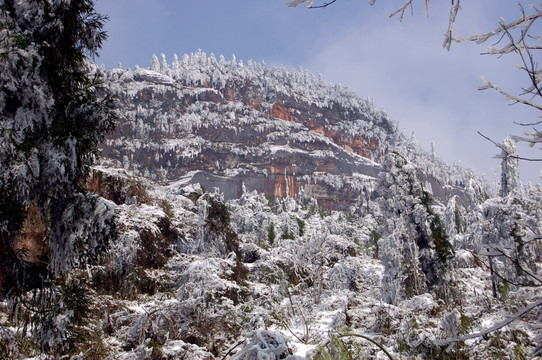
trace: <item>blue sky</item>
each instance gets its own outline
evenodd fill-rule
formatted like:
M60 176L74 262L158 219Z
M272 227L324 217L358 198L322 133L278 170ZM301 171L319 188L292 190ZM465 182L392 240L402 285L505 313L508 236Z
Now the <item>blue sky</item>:
M377 0L376 6L368 6L368 0L340 0L324 10L286 7L286 0L96 0L96 10L111 17L106 26L109 37L96 61L110 69L120 62L123 67L148 66L152 55L164 53L170 62L175 53L181 56L201 49L208 54L223 55L228 59L234 54L238 60L264 61L269 66L301 67L313 73L320 73L326 81L343 84L353 89L360 96L374 99L376 106L386 110L407 134L414 133L421 145L427 149L435 141L437 154L449 162L459 161L474 169L492 184L499 173L499 160L492 158L501 151L476 133L480 131L497 141L502 141L508 134L518 134L523 130L512 122L535 122L538 115L529 108L519 105L509 106L498 93L477 90L482 75L515 94L526 84L524 74L516 68L519 58L512 56L498 58L480 54L486 47L469 43L454 44L449 52L442 48L443 35L447 27L449 2L434 1L427 19L422 0L414 1L413 16L409 10L401 24L396 18L389 19L388 15L404 1ZM500 16L511 21L519 15L517 2L505 0L478 0L465 3L455 27L458 36L485 32L496 27ZM521 162L520 167L521 178L525 181L540 182L541 163ZM542 151L518 146L520 153L527 156L542 157Z

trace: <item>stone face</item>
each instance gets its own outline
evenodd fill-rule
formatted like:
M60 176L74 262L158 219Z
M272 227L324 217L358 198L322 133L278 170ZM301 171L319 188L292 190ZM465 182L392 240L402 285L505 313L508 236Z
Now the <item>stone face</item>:
M295 197L302 191L316 198L320 204L329 210L343 210L354 204L362 193L373 186L380 167L379 163L386 150L382 143L394 137L393 126L382 114L370 109L359 99L346 99L354 104L340 104L341 98L335 99L328 85L322 85L316 101L294 92L295 86L285 90L276 73L266 73L262 76L240 78L234 73L217 85L213 79L188 82L187 75L179 74L175 80L145 70L144 76L109 76L120 103L118 128L102 143L103 157L117 161L118 165L139 175L164 182L200 183L209 190L218 186L228 200L240 196L243 183L247 191L257 190L271 197ZM370 111L376 112L374 118L369 115ZM130 78L129 82L116 80Z

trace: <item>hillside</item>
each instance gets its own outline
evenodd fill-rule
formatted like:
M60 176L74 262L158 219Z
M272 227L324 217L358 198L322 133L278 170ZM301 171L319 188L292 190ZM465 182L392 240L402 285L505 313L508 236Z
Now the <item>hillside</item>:
M27 359L42 352L58 357L104 359L455 359L524 358L540 350L541 258L541 188L521 185L498 196L471 171L458 164L450 165L422 149L369 100L361 99L346 87L330 84L305 72L225 60L199 52L168 63L153 56L150 68L104 70L108 86L118 98L119 127L102 143L102 155L85 186L99 196L96 208L115 210L115 234L101 260L74 268L50 294L59 294L54 313L41 314L19 304L15 317L6 301L0 310L0 355ZM463 341L459 338L491 328L526 308L525 314L495 331ZM22 334L24 319L38 318L28 336ZM36 293L29 291L25 298L29 302Z
M219 188L227 200L240 197L242 184L249 191L255 190L271 197L296 197L301 189L328 210L346 210L373 187L384 155L397 147L409 148L436 194L444 201L460 192L475 175L462 167L454 169L424 153L404 138L396 123L392 121L369 100L361 99L347 88L326 83L321 79L302 71L292 71L284 68L270 69L262 64L229 61L199 52L168 64L163 58L160 66L156 56L150 69L118 70L108 72L111 87L120 100L121 116L117 130L103 145L103 155L136 174L158 182L199 183L208 189Z

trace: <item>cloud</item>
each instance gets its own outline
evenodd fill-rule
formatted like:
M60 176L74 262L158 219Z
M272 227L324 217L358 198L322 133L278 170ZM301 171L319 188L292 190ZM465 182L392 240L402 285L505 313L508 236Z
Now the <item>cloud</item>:
M341 83L350 87L363 97L371 97L409 134L414 131L419 142L428 149L433 140L437 145L437 153L449 162L459 160L491 179L500 162L491 158L499 151L493 145L477 135L478 129L497 141L501 141L509 134L517 134L524 130L513 125L513 121L531 122L537 119L535 113L518 105L510 107L499 94L489 91L481 92L475 89L481 84L480 74L514 92L524 84L521 72L516 69L517 59L509 56L500 59L479 55L485 48L472 44L454 44L450 53L442 48L443 35L447 26L449 2L435 2L427 20L424 7L414 7L414 15L406 14L402 24L387 16L394 8L390 1L378 0L373 8L363 2L341 1L322 11L288 8L281 2L225 2L221 0L181 3L162 0L150 2L142 0L96 0L96 10L111 15L107 27L110 37L105 44L98 62L102 61L110 68L121 62L127 67L148 66L151 54L164 52L170 60L172 55L193 52L200 48L209 53L224 54L228 59L233 52L239 60L260 59L273 66L303 67L314 73L321 73L327 81ZM466 35L494 28L503 13L509 21L518 14L516 2L465 1L456 25L457 33ZM538 182L540 167L537 163L521 163L522 179ZM535 151L534 156L541 157L540 151Z
M483 174L490 182L500 163L492 157L500 151L478 135L476 131L481 131L498 141L502 141L507 135L523 131L512 123L519 118L535 119L533 112L518 105L510 108L501 96L490 91L481 92L476 89L481 83L480 74L499 82L507 88L520 91L522 78L515 65L518 59L511 57L500 58L480 55L484 48L474 44L454 44L450 53L442 48L443 34L447 27L446 14L438 14L426 20L423 16L406 17L403 23L387 19L386 8L360 21L347 23L334 31L333 36L323 36L316 42L318 46L314 48L308 68L312 71L322 73L328 81L339 82L352 88L362 97L368 96L374 99L377 106L384 108L393 119L399 121L400 126L408 134L415 132L417 140L427 149L432 141L436 143L437 153L449 162L459 161ZM522 179L537 183L540 179L540 167L531 163L521 163ZM479 16L481 9L471 8L462 21L468 22ZM489 22L478 19L480 26L492 27Z

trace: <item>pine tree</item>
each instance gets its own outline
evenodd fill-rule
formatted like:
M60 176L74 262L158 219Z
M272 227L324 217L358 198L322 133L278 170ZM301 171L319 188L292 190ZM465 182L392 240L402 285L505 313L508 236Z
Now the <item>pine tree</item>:
M51 253L50 263L62 265L51 270L61 272L69 268L66 263L78 264L81 259L63 259L66 253L76 256L83 256L90 243L93 249L102 248L110 233L108 229L112 218L112 208L95 196L86 194L81 185L97 152L97 146L114 126L115 116L112 98L101 85L101 72L87 61L87 56L95 56L106 36L102 29L105 17L95 12L91 0L54 1L34 0L20 1L6 0L0 2L0 110L0 243L1 274L17 281L4 281L1 287L9 293L25 290L25 258L14 249L16 238L31 207L36 207L43 223L47 224ZM99 214L104 217L89 220L101 229L87 229L78 233L74 221Z
M383 236L379 242L380 256L385 268L383 280L382 296L385 301L392 303L397 303L403 299L422 294L427 290L434 290L438 292L440 287L446 280L446 274L448 262L453 256L453 249L440 216L433 211L431 196L423 187L417 175L417 168L402 155L396 152L392 152L385 157L375 193L378 199L384 222L379 231Z
M168 73L170 69L170 68L167 62L166 57L164 53L161 54L160 67L160 72L163 74L169 75Z
M151 58L150 70L158 72L160 71L160 63L158 58L156 54L153 54Z
M177 54L174 54L171 67L172 72L172 76L175 78L177 78L181 69L181 66Z

